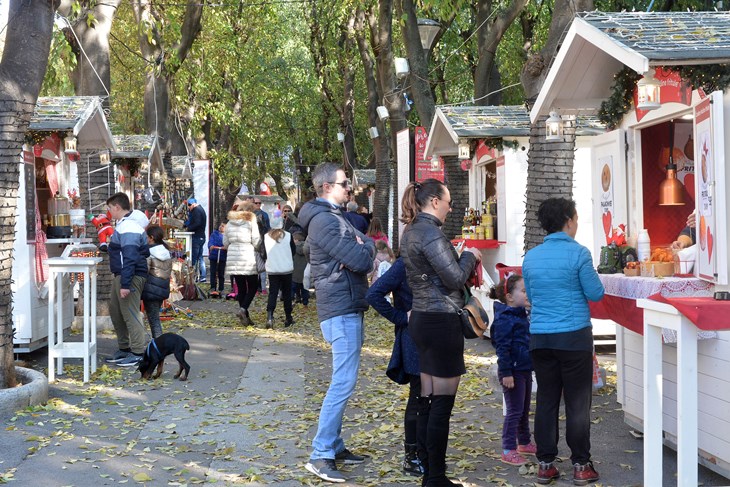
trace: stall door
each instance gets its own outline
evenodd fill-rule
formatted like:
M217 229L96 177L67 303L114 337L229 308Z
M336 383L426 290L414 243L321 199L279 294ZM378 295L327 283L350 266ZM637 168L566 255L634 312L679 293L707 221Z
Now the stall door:
M600 254L600 248L610 242L618 230L620 224L628 230L627 194L626 189L627 184L626 175L624 130L618 129L601 135L595 136L593 140L591 182L593 199L594 244L593 255L594 264L597 265Z
M719 90L695 104L694 109L694 122L695 160L700 162L695 164L695 183L697 216L696 221L697 248L696 275L703 279L722 285L728 285L728 262L727 201L726 194L727 182L725 168L725 125L723 115L723 94Z

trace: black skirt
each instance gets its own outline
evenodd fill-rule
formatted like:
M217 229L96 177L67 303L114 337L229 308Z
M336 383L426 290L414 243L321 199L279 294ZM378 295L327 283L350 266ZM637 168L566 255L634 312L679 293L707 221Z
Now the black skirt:
M454 313L413 311L410 317L408 329L418 349L421 372L437 377L449 378L466 374L464 359L464 338L459 317Z

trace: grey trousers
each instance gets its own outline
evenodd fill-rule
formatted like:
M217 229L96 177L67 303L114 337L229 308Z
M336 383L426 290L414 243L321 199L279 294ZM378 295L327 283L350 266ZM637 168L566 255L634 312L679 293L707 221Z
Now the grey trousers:
M112 290L110 298L110 315L117 337L119 349L129 348L133 353L143 355L146 344L146 332L140 307L141 295L146 279L140 276L134 276L132 282L129 295L125 299L120 298L121 276L115 276L112 285Z

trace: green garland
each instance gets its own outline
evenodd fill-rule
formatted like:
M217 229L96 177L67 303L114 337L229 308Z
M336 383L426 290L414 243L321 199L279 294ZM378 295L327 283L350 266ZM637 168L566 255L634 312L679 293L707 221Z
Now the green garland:
M608 99L602 102L598 114L598 119L605 125L608 130L612 130L618 126L626 113L630 110L633 103L633 92L637 81L643 77L625 65L619 72L614 75L614 82L612 86L612 92Z
M616 128L621 122L624 116L631 108L633 104L633 95L636 83L642 76L625 65L619 72L614 75L614 81L611 94L608 99L602 102L598 114L598 119L610 130ZM725 91L730 85L730 64L715 64L713 65L693 65L665 66L665 68L676 72L695 89L701 88L708 94L716 90Z
M506 148L517 150L519 146L518 140L506 140L503 138L488 138L483 140L487 147L501 151L502 151Z

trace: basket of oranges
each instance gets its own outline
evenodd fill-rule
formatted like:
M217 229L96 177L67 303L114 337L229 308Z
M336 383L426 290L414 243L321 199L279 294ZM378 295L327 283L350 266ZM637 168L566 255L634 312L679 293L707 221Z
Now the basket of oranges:
M640 275L640 267L638 262L634 261L629 261L631 262L627 262L625 267L623 270L624 275L628 277L636 277Z

